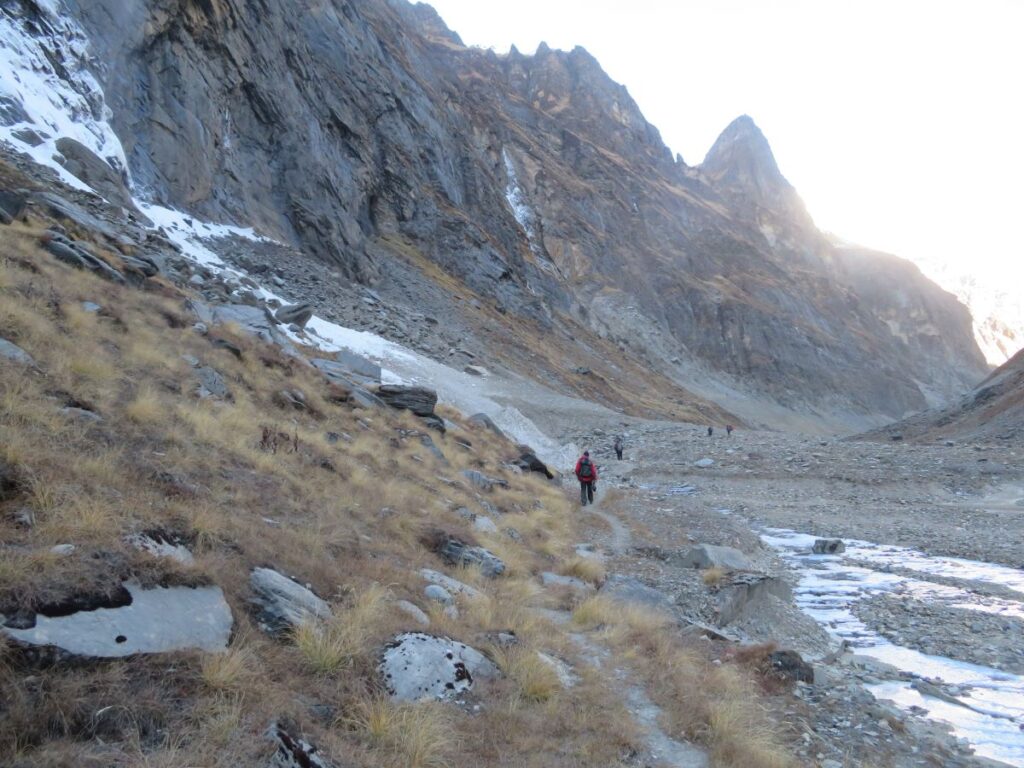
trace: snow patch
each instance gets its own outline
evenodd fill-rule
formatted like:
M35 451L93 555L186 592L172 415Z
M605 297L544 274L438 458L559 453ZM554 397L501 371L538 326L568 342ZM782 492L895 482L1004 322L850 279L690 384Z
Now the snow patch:
M35 19L6 8L0 18L0 140L29 155L35 162L53 169L65 183L82 190L90 189L60 164L56 141L62 137L72 138L86 146L118 172L127 175L127 161L121 144L109 123L112 113L106 104L101 87L89 70L93 63L85 33L61 7L57 0L37 3L44 17ZM34 133L41 143L30 138Z

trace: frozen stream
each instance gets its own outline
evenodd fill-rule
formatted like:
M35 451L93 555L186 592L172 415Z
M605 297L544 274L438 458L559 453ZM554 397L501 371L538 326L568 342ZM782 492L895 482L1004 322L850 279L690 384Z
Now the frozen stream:
M1013 600L979 596L965 589L927 581L928 575L998 585L1024 595L1024 572L1009 567L955 558L929 556L912 549L848 540L846 552L838 555L813 555L810 551L816 537L782 529L765 529L761 539L777 550L801 577L795 595L798 605L834 636L847 642L860 654L872 657L941 687L963 705L924 695L905 681L890 681L870 687L875 696L895 702L899 707L951 724L957 736L967 739L979 755L1016 766L1024 766L1024 677L943 657L929 655L894 644L866 626L852 611L855 602L888 591L969 610L1024 617L1024 604ZM892 568L922 575L921 579L892 572Z

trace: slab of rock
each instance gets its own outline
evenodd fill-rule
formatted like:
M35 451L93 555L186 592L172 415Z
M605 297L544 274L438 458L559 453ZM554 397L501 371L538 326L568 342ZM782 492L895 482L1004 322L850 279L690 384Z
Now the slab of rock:
M741 551L732 547L703 544L697 544L681 557L685 567L704 569L715 567L731 570L745 571L754 569L751 562Z
M138 212L126 185L126 175L116 170L87 147L74 139L67 137L62 137L56 140L56 147L60 155L57 160L73 175L82 181L111 203L127 208L138 216Z
M732 576L727 583L719 587L715 595L715 607L718 626L726 626L747 613L750 606L756 606L770 595L787 601L791 596L791 590L783 580L762 574L748 573L739 573Z
M284 632L311 621L330 619L332 614L329 605L306 587L269 568L257 568L252 571L250 581L255 594L251 601L257 609L257 619L262 629L274 634Z
M705 457L694 462L694 466L700 468L708 468L714 465L714 460Z
M47 616L45 606L28 622L31 626L11 627L4 625L0 630L16 642L33 646L53 646L69 654L82 657L109 658L192 649L215 652L226 650L233 624L231 611L219 586L158 588L145 589L136 584L126 583L114 600L97 601L97 606L67 614L64 605L52 611L59 615Z
M382 385L376 389L375 394L389 406L398 410L408 410L421 417L433 416L437 401L437 393L433 390L423 387L399 385Z
M614 574L607 578L600 590L600 594L621 602L635 604L670 613L674 610L674 602L667 594L644 584L634 577Z
M275 720L269 727L265 734L266 738L277 746L269 764L269 768L334 768L333 764L320 752L318 748L306 741L293 735L290 729Z
M812 547L813 554L838 554L846 551L845 543L839 539L816 539Z
M458 595L463 595L474 598L479 597L482 593L475 588L437 571L424 568L419 571L422 578L431 584L439 585L451 593Z
M298 304L285 306L278 308L274 314L277 321L284 325L289 325L294 324L302 328L309 322L313 315L313 309L311 305L307 303L300 303Z
M385 649L378 669L390 696L398 701L442 700L452 698L471 689L476 680L498 677L498 668L480 652L464 644L445 637L438 637L423 633L404 633L394 638Z
M494 578L503 574L506 569L505 563L499 558L488 550L482 547L468 545L456 538L448 536L443 538L435 550L446 562L452 565L466 566L466 565L479 567L484 576Z
M467 365L462 369L467 374L479 377L483 377L489 375L489 371L484 367L476 365Z
M498 527L494 521L489 517L485 515L474 515L473 522L474 529L482 533L493 534L497 534L499 531Z
M35 362L33 358L20 347L5 339L0 338L0 357L12 362L32 367L35 367Z
M42 244L47 251L61 261L77 268L89 270L106 279L119 284L126 283L124 275L92 252L87 244L73 241L61 234L49 230L43 237Z

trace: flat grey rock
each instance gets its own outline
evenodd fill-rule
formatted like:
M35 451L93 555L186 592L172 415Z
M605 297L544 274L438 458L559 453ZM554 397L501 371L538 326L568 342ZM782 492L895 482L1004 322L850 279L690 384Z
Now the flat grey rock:
M179 587L144 589L136 584L127 583L123 585L131 597L130 604L119 607L80 611L66 616L52 617L36 614L34 627L27 629L0 628L5 633L15 641L34 646L55 646L73 655L87 657L108 658L191 649L221 651L227 648L233 623L231 612L220 587Z
M307 588L270 568L255 568L251 574L250 581L255 594L251 602L259 609L257 618L262 628L273 633L281 632L315 620L327 620L331 618L332 613L329 605Z
M453 597L445 588L437 584L430 584L424 589L424 593L427 598L445 605L449 605L453 603Z
M385 649L378 669L390 696L398 701L442 700L452 698L471 689L477 679L498 677L498 668L480 652L464 644L445 637L439 637L421 633L406 633L397 636Z

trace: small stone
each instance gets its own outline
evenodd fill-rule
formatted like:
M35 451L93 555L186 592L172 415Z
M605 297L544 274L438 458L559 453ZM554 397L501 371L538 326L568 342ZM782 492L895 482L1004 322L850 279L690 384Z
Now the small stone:
M421 625L426 626L430 626L430 620L426 613L421 610L417 605L405 600L399 600L396 605L402 612L408 615Z
M61 556L67 556L71 554L75 551L76 547L74 544L67 543L56 545L50 548L51 553Z

